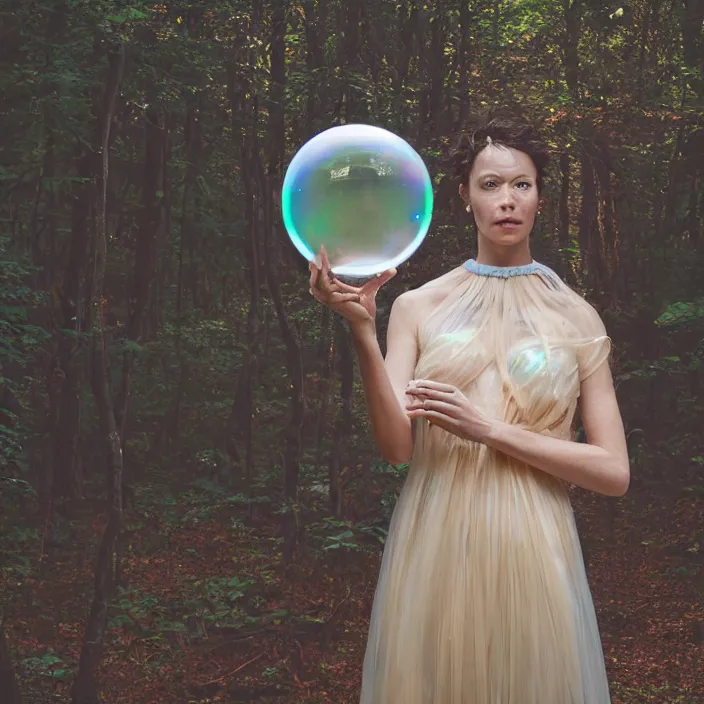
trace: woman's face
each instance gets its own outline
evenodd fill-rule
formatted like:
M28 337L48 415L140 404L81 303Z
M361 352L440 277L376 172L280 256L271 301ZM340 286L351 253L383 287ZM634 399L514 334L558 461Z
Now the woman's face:
M492 145L488 145L476 156L467 184L460 185L460 196L471 208L480 236L498 246L514 247L527 239L533 227L539 204L539 193L537 183L537 170L530 156L516 149Z

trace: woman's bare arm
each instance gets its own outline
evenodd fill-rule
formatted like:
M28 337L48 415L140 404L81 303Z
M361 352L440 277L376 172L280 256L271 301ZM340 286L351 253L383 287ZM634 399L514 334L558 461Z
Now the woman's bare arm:
M387 335L387 356L383 358L378 341L374 323L359 324L351 326L360 366L367 407L376 443L383 458L392 464L400 464L410 461L413 449L413 440L411 422L405 411L405 390L414 373L418 353L414 305L411 294L406 293L398 297L392 306Z
M504 423L494 422L484 442L489 446L524 462L536 468L592 491L611 496L622 496L627 490L630 478L630 467L624 430L608 362L604 362L592 375L582 382L580 398L580 413L589 444L573 442L535 433Z
M588 444L537 433L513 424L486 417L458 388L431 380L413 380L406 391L410 398L407 408L409 418L423 418L464 439L482 443L535 468L592 491L613 496L622 496L629 486L630 468L623 425L616 398L609 365L606 361L581 384L580 409Z
M315 262L310 263L310 293L317 300L345 318L349 323L360 365L366 401L374 435L382 457L392 464L401 464L411 460L413 441L410 419L405 415L404 400L405 388L413 375L417 359L416 319L414 298L418 295L411 291L398 297L392 307L387 336L387 355L385 361L377 339L376 324L376 295L380 287L396 274L395 270L390 270L358 287L343 283L332 275L326 251L321 247L320 266Z

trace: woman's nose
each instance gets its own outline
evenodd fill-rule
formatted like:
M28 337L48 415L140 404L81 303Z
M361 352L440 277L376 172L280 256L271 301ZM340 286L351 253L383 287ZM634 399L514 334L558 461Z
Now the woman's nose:
M506 186L502 189L501 196L501 202L500 204L502 209L511 209L515 208L515 200L513 191L510 186Z

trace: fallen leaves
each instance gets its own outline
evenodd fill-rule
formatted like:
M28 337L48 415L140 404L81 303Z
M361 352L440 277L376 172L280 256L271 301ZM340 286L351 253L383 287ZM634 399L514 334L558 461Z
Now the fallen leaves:
M358 703L362 660L379 562L368 555L350 553L345 559L309 560L282 570L275 517L251 530L232 531L231 522L212 519L175 525L163 516L170 539L157 547L139 532L131 536L132 550L124 565L124 581L129 587L121 602L130 618L115 621L110 629L102 672L105 697L113 704L149 704L256 700L291 704ZM588 572L600 624L614 704L692 704L704 689L701 652L704 623L700 545L704 514L704 503L692 494L674 501L672 512L665 512L654 497L633 491L615 507L608 500L585 493L575 496L575 507L588 557ZM90 594L92 576L74 549L54 554L43 578L32 585L32 602L17 600L8 624L19 664L52 652L53 668L65 673L78 662L86 600ZM67 691L71 678L39 675L36 667L24 686L54 692ZM44 614L53 603L62 615L55 621Z

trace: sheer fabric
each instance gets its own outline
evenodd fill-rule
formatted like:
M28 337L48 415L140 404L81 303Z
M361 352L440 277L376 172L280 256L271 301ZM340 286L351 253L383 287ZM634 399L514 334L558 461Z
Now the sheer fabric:
M566 483L476 443L465 441L423 420L416 422L413 460L391 522L374 603L364 667L361 704L607 704L610 700L599 634ZM608 358L610 343L598 314L551 270L537 263L509 269L482 266L471 260L457 271L452 292L433 312L420 331L420 353L414 377L454 384L487 414L538 432L570 439L581 382Z

